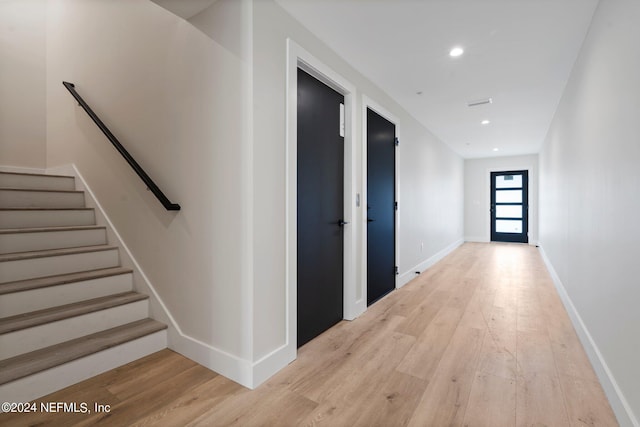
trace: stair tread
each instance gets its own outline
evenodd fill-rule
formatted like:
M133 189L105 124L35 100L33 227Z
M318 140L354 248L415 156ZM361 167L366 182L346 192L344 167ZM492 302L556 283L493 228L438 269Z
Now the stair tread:
M49 177L60 178L64 178L75 179L73 176L67 175L45 174L43 173L19 172L10 172L0 171L0 175L13 175L30 176Z
M147 318L127 324L51 346L0 361L0 384L4 384L54 367L81 358L162 330L168 326L154 320Z
M0 295L36 289L89 280L125 274L132 273L132 269L120 267L92 270L66 274L42 277L11 282L0 284Z
M80 225L76 226L61 226L39 227L20 228L4 229L0 229L0 234L9 234L26 233L47 232L70 231L90 230L101 229L106 229L106 226L96 225Z
M138 292L127 292L118 294L106 296L50 308L3 318L0 318L0 334L12 332L24 329L89 313L142 300L148 299L147 295L136 293Z
M30 259L38 258L61 255L65 255L81 253L95 252L116 249L116 246L106 245L98 245L94 246L88 246L68 248L54 249L14 253L0 255L0 262Z
M94 208L82 207L1 207L0 211L87 211L94 210Z
M24 188L4 187L0 187L0 190L5 191L11 191L32 192L36 192L59 193L84 193L84 191L80 190L66 190L44 189Z

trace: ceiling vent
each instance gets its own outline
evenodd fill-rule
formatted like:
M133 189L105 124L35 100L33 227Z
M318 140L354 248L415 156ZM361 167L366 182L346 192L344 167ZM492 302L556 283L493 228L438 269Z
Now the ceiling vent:
M492 98L484 98L486 99L481 99L468 102L468 107L473 107L481 105L490 104L492 103Z

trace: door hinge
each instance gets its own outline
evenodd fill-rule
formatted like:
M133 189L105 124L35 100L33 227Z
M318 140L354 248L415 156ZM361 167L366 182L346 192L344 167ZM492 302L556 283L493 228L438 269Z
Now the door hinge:
M394 142L395 146L399 146L399 142L400 143L398 138L396 138L398 137L394 138Z
M399 275L399 267L397 266L395 266L394 272L395 270L395 275Z
M394 209L397 210L398 210L398 202L396 202L398 201L394 202Z

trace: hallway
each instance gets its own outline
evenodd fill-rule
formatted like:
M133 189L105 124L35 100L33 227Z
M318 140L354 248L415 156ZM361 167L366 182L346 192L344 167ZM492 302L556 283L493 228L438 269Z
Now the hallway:
M44 421L51 425L128 425L279 426L308 425L345 426L533 426L613 426L618 425L536 248L530 245L466 243L413 281L370 307L367 312L352 322L342 322L300 349L297 360L252 392L168 350L163 351L45 397L43 402L83 402L110 405L110 414L0 414L0 423L8 425L32 425Z

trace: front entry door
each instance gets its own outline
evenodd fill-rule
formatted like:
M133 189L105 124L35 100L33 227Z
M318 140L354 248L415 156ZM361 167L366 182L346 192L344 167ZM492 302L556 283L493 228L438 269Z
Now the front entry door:
M297 127L297 324L297 345L301 346L343 319L343 230L346 225L343 220L344 206L344 138L341 134L341 113L344 96L330 88L299 68L298 74Z
M394 289L396 273L395 266L395 125L372 110L367 109L367 304L371 304Z
M491 241L528 243L528 171L518 171L491 172Z

